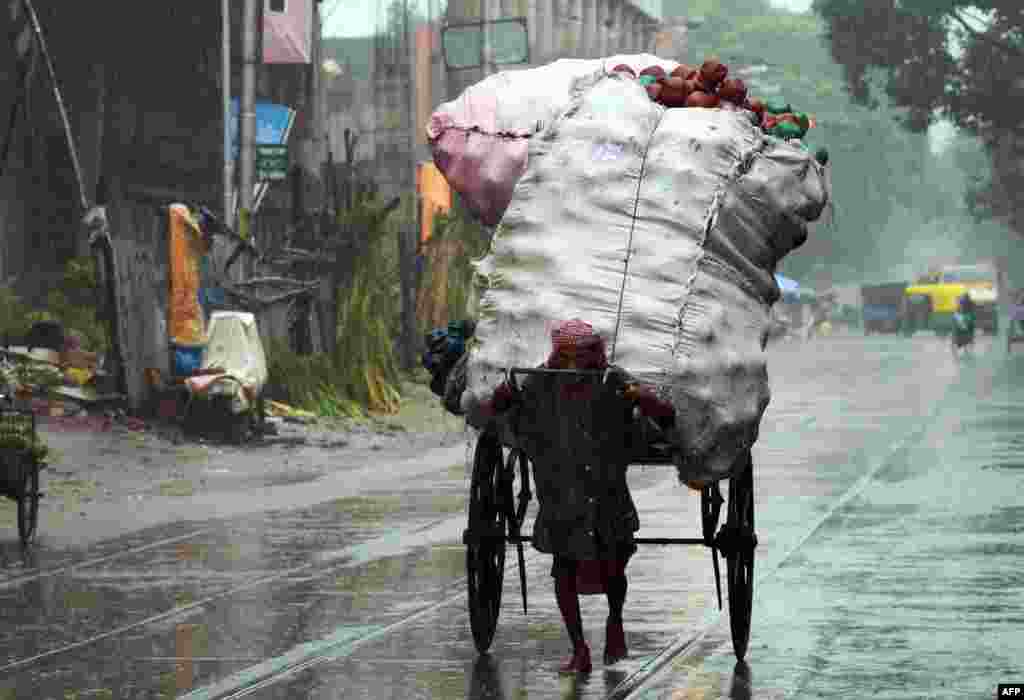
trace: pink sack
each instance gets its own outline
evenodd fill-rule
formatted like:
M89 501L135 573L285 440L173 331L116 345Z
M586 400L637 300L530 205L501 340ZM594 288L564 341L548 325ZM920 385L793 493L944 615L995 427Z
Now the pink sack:
M458 128L447 128L434 143L436 165L445 176L452 188L463 195L469 208L488 226L497 225L509 204L516 184L525 171L527 159L527 137L505 136Z
M436 164L453 189L461 195L470 209L485 225L494 226L500 222L510 202L517 183L526 171L529 139L555 121L569 105L581 82L603 76L619 63L629 65L637 72L650 65L660 65L668 72L679 64L646 54L612 56L604 59L562 59L533 69L501 71L469 87L456 100L438 106L426 128Z

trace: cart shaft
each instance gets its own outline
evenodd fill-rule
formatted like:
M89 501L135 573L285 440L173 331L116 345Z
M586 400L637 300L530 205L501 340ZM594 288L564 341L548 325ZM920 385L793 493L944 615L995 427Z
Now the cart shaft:
M705 539L699 538L644 538L642 537L633 539L636 544L651 545L706 545ZM507 536L503 538L508 544L514 544L523 542L528 543L532 541L531 535L518 535L516 536Z

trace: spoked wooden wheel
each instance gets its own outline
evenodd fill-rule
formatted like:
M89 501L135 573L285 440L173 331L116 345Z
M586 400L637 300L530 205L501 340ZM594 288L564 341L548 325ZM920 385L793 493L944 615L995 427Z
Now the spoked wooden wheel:
M20 493L17 503L19 535L23 546L27 546L32 542L37 528L39 493L39 469L32 459L23 456L20 463L21 473L21 486Z
M468 528L464 534L464 541L467 547L466 557L469 616L474 643L479 653L486 653L493 639L499 614L504 575L506 518L502 492L503 452L497 437L485 432L478 440L475 452L470 495Z
M743 661L748 647L751 620L754 578L754 552L756 545L756 537L754 533L754 510L752 464L749 454L746 459L747 464L740 473L730 479L727 522L720 535L724 535L723 548L727 562L727 580L730 623L734 651L738 661Z

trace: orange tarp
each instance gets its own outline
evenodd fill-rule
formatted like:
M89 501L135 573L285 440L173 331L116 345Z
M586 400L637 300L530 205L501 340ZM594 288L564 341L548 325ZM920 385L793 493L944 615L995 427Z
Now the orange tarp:
M421 235L421 243L429 239L432 228L434 216L439 211L448 212L452 205L452 194L449 184L438 168L431 162L422 162L417 170L417 186L422 198Z
M168 335L171 343L181 346L198 346L206 343L206 333L204 315L199 301L201 260L209 248L188 208L180 203L169 206L169 224L170 282L168 312Z

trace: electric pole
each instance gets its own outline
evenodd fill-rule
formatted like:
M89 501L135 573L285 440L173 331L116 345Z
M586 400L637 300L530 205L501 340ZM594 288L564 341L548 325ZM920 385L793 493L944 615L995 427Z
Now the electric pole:
M257 59L257 0L244 0L243 25L242 29L243 51L242 93L240 102L239 223L238 230L240 235L247 240L250 236L250 216L253 203L256 147L255 78Z
M232 70L231 51L231 43L230 0L222 0L222 92L224 157L223 168L223 221L229 227L234 225L234 216L232 196L233 163L234 155L231 146L230 132L231 128L231 74Z
M413 224L406 220L398 228L398 250L400 265L402 336L400 358L404 369L411 369L414 365L415 320L414 297L414 263L415 254ZM414 105L413 99L414 81L414 42L410 39L409 0L403 0L403 12L404 60L408 77L408 84L405 93L405 110L409 123L408 135L409 139L409 162L405 176L400 179L399 186L410 193L414 212L412 223L416 221L415 210L417 203L415 175L416 163L416 149Z

